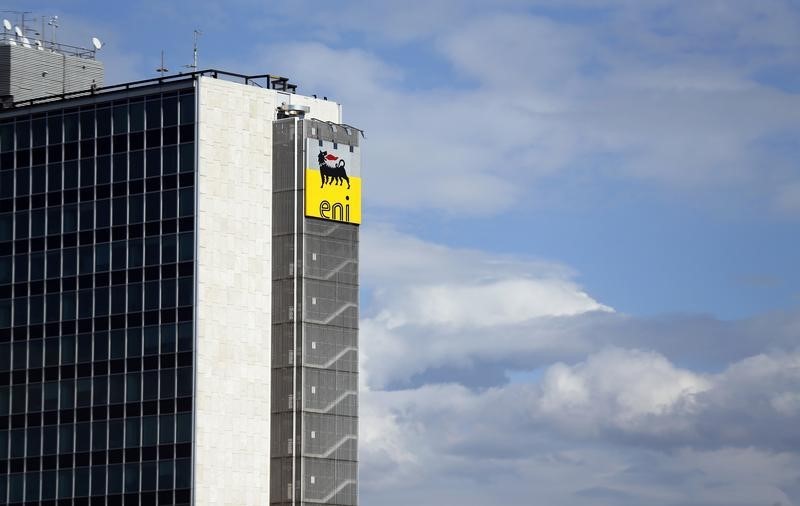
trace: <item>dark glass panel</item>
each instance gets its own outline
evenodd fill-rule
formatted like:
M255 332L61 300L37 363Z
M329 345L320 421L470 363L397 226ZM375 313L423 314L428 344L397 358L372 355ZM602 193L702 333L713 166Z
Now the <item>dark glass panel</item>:
M46 230L46 211L43 209L38 209L31 212L31 237L40 237L45 235Z
M161 149L156 148L146 150L146 176L148 177L159 176L161 173Z
M150 193L145 195L145 209L146 221L154 221L160 219L160 198L161 194L157 193Z
M26 443L27 443L26 454L28 456L39 456L41 451L41 430L38 426L34 428L27 428Z
M78 162L73 160L64 163L64 188L66 189L77 188L79 176Z
M125 181L128 176L128 161L127 156L125 153L113 155L113 181L118 182Z
M32 180L31 193L36 194L43 193L47 191L46 182L46 175L47 171L44 165L40 165L32 168L31 170L32 176Z
M139 491L139 463L130 463L125 465L125 493L134 493Z
M127 333L128 335L128 357L138 357L142 356L142 329L138 328L128 329Z
M45 119L44 118L40 119L32 120L31 126L33 142L32 144L34 147L43 146L46 144L46 135L47 131Z
M63 229L65 233L77 231L78 219L78 211L77 206L73 205L68 205L63 208L64 217L63 215Z
M43 360L43 351L44 345L41 339L30 340L28 346L28 359L30 368L38 368L42 366Z
M74 141L78 139L78 118L77 114L70 114L64 116L63 124L64 130L64 141L69 142Z
M142 150L131 152L129 156L130 172L130 179L140 179L144 177L144 154Z
M0 126L0 151L5 152L14 151L14 128L13 124L4 124Z
M107 423L104 421L98 421L92 423L92 450L96 451L106 449L107 445L106 438L107 440Z
M10 198L14 196L14 175L13 171L4 171L0 173L0 198Z
M118 134L127 132L128 126L128 109L127 104L122 104L118 105L115 105L113 109L113 130L114 134Z
M48 166L48 191L58 191L62 189L62 168L60 164L52 164Z
M59 351L60 343L58 338L50 338L45 340L45 365L50 366L59 365Z
M94 335L94 361L104 361L108 359L109 355L109 336L108 332L96 332Z
M45 411L58 409L59 389L59 384L56 382L49 382L44 384L44 409Z
M75 362L76 355L75 351L76 347L76 341L75 336L61 336L61 364L71 364Z
M140 239L136 239L128 241L128 261L129 267L141 267L143 264L143 241Z
M62 320L71 320L75 319L76 313L76 297L75 292L64 292L62 295Z
M140 223L144 221L145 206L144 202L145 202L143 195L139 194L140 195L133 195L129 197L130 205L129 203L130 211L129 223Z
M142 310L142 283L132 283L127 286L128 292L128 312L138 312Z
M149 99L146 103L146 120L147 129L158 128L161 126L161 104L160 97L156 96Z
M43 428L42 435L42 453L45 455L51 455L57 453L57 446L58 432L56 426L47 426Z
M126 435L126 440L125 444L126 448L137 447L140 445L140 418L129 418L125 421L126 429L125 431Z
M180 397L184 396L188 396L192 394L192 383L193 379L192 374L192 367L182 367L177 370L177 395Z
M75 401L74 380L68 380L60 382L60 409L72 409L75 405Z
M74 425L70 424L66 424L59 427L59 452L63 454L69 453L73 453L74 443Z
M160 371L160 398L167 399L175 397L175 374L174 369L165 369Z
M102 156L98 157L96 161L97 165L96 169L97 173L97 184L108 184L111 180L111 156Z
M157 444L158 420L159 419L155 416L142 417L142 440L141 442L142 446L152 446Z
M40 472L29 472L25 475L26 477L26 487L25 500L33 502L39 500L39 494Z
M111 133L111 109L106 108L96 110L97 130L97 135L98 137L110 135Z
M80 160L80 186L85 187L94 185L94 160L91 158Z
M48 143L52 145L61 143L63 139L62 132L62 120L61 116L51 116L47 118L48 136Z
M70 248L63 250L63 276L74 276L77 272L77 250L74 248Z
M123 468L121 464L116 465L112 465L108 466L107 470L108 476L108 483L107 494L118 494L122 492L123 476Z
M95 137L95 114L93 110L88 111L84 111L80 113L80 139L87 139Z
M15 135L16 133L16 148L17 150L30 147L30 121L18 121L16 124Z
M6 214L0 214L0 241L7 241L12 240L13 236L12 234L13 228L13 216L10 212Z
M90 274L93 272L94 262L94 252L92 246L83 246L79 248L79 274Z
M129 104L129 119L130 131L132 132L144 130L144 103L139 102Z
M30 169L25 168L16 170L16 197L30 195Z
M125 380L125 376L121 374L118 374L110 376L109 401L112 404L125 402L124 394Z
M82 467L75 470L75 474L74 495L77 497L89 496L89 467Z
M159 328L154 326L149 326L144 328L143 334L144 336L143 342L144 346L144 355L150 355L157 354L159 349Z
M104 228L110 226L110 202L107 198L96 202L96 228Z
M126 402L137 402L141 400L141 373L128 373L126 376Z
M91 495L102 495L105 493L106 473L106 468L103 466L95 466L91 468Z
M183 95L179 97L180 103L180 123L183 124L194 123L195 114L194 95Z
M109 292L108 288L96 288L95 291L95 316L103 316L108 315L109 307Z
M166 461L159 461L159 474L158 478L159 486L159 490L165 490L172 489L174 485L174 474L173 469L174 463L171 459Z
M102 244L97 244L95 248L95 272L101 272L108 271L110 268L110 248L108 243L104 243Z
M179 234L179 260L182 261L192 260L194 256L194 249L193 232L187 232L185 233Z
M142 397L144 401L153 400L158 398L158 371L147 371L142 374Z
M190 172L194 170L194 144L181 144L179 147L179 166L180 172Z
M122 420L109 420L108 435L108 447L111 449L123 448L124 444L124 421Z
M94 202L86 202L81 204L80 205L80 230L90 230L94 228Z
M153 237L145 239L145 265L158 265L160 258L160 249L159 251L160 242L158 237Z
M33 412L37 412L42 410L42 384L38 383L33 384L28 384L28 411Z

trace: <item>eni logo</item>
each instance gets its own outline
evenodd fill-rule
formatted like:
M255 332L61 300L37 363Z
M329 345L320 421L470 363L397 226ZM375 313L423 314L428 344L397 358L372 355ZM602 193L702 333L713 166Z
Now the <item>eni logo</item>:
M350 180L346 172L346 162L333 154L326 151L320 151L318 157L321 182L320 188L323 188L326 184L330 186L341 186L343 182L346 182L348 191L350 188ZM343 204L339 202L331 203L328 199L320 200L319 209L319 214L322 218L348 222L350 221L350 207L349 203ZM349 201L350 197L345 195L345 200Z
M352 149L340 151L326 147L317 146L318 141L314 139L308 142L309 163L305 172L305 216L340 222L355 224L361 224L361 193L360 160L357 153ZM313 155L317 153L317 163L314 163Z
M342 185L342 180L346 181L348 189L350 189L350 182L345 169L345 161L333 154L330 154L326 151L320 151L318 157L319 166L321 177L321 188L328 184Z

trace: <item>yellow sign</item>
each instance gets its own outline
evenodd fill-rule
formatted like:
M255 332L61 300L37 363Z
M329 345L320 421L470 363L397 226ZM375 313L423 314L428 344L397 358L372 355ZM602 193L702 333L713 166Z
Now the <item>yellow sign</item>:
M322 165L320 169L307 168L305 184L305 212L306 216L356 224L361 224L361 178L357 176L338 173L334 170L325 170L326 166Z

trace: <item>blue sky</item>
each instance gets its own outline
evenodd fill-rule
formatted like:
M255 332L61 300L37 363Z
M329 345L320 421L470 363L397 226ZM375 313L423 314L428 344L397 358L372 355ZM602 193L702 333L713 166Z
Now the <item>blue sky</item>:
M800 3L787 0L628 1L624 0L293 2L177 2L6 4L62 17L59 39L79 44L97 34L103 41L108 83L154 77L162 48L172 71L191 62L192 29L201 28L200 66L254 74L267 72L289 76L304 94L324 95L342 103L346 122L366 129L363 259L361 496L364 504L514 504L595 505L800 505L800 347L800 164Z

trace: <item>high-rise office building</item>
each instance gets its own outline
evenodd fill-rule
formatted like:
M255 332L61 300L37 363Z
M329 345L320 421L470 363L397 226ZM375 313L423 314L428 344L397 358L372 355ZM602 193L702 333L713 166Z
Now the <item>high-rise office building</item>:
M342 124L338 103L299 95L287 79L208 71L16 101L8 97L0 115L0 503L16 505L266 505L357 504L358 228L360 221L360 131ZM14 47L15 61L4 62L0 49L0 72L28 61Z

